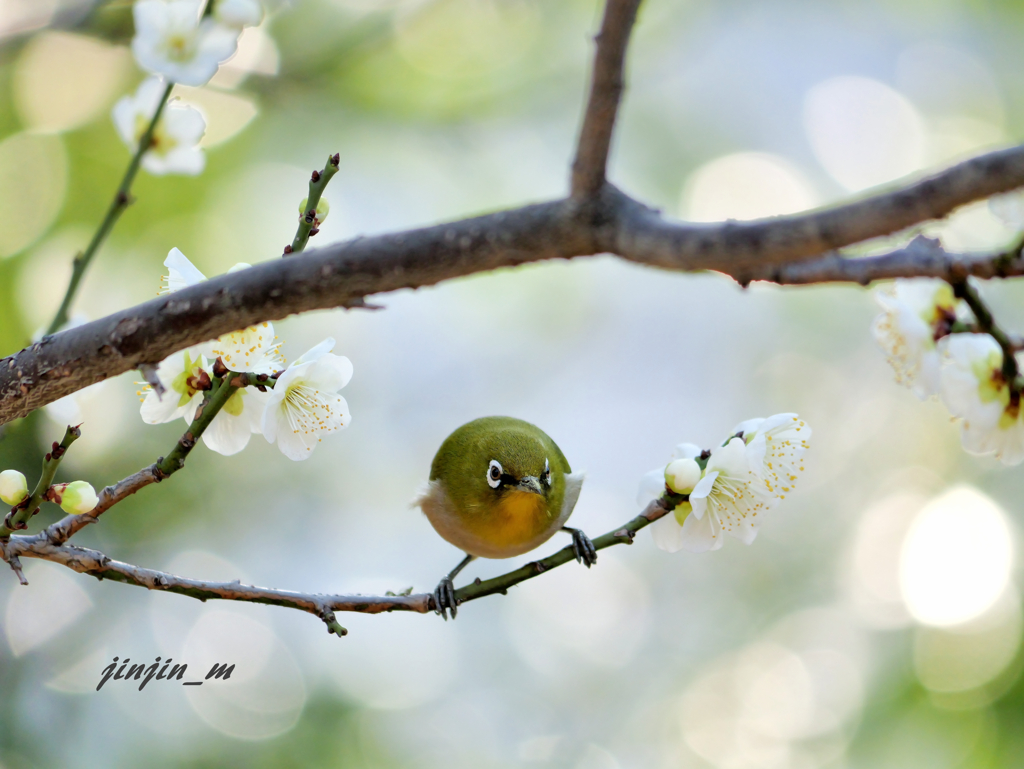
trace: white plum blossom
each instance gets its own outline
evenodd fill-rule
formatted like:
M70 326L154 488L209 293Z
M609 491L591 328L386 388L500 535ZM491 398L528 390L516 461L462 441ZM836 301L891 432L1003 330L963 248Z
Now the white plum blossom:
M247 372L272 374L285 368L285 361L279 350L280 345L274 334L274 328L270 322L262 322L242 330L223 335L213 342L211 348L213 356L220 357L227 368L235 372Z
M652 499L661 497L667 489L679 494L689 494L702 477L702 470L696 460L702 453L701 449L693 444L684 443L677 446L668 465L645 474L641 480L638 503L644 506ZM660 549L675 553L683 547L682 528L693 507L687 500L676 506L671 515L666 515L654 522L651 527L652 535L655 543Z
M213 17L224 26L239 29L249 26L258 26L263 18L263 9L261 3L256 0L216 0L213 9Z
M783 413L764 418L747 420L734 427L733 434L741 433L746 446L746 456L750 470L762 479L768 492L783 499L792 489L804 467L803 454L808 449L812 430L796 413Z
M942 398L952 414L962 420L962 443L967 452L981 455L993 453L1006 465L1014 465L1024 461L1024 423L1022 419L1020 394L1007 382L1002 370L1003 351L989 334L960 333L952 336L947 343L947 362L942 372Z
M347 403L337 392L351 379L353 369L350 361L345 357L332 354L334 339L327 339L296 360L278 378L268 400L262 421L262 432L268 442L277 444L282 453L289 458L297 461L306 459L324 435L347 427L351 420Z
M779 498L768 490L763 480L750 470L745 443L742 438L732 438L728 443L712 450L703 476L689 496L692 512L683 523L681 535L682 547L692 552L700 552L719 549L723 543L723 534L728 533L748 545L754 541L764 513L774 506Z
M931 279L895 280L891 288L876 292L875 296L884 312L876 318L873 328L875 339L885 352L899 382L909 387L922 400L937 393L940 385L941 351L937 341L948 335L952 323L956 318L956 301L951 286L944 281Z
M143 421L149 424L159 424L182 418L189 423L193 420L196 410L202 401L204 390L209 389L210 379L207 373L209 365L204 355L193 348L169 356L157 366L156 374L165 391L161 395L148 383L137 393L142 399L141 414Z
M803 432L810 433L806 425L793 414L782 414L764 419L749 420L736 427L735 432L744 431L744 437L734 437L708 454L691 443L677 446L673 461L663 469L646 474L642 480L638 501L642 504L669 491L688 495L688 500L677 506L671 515L665 515L651 525L654 541L659 548L673 553L683 549L693 552L716 550L722 546L725 532L747 544L753 543L764 513L773 508L791 487L792 481L782 474L785 468L794 472L802 468L800 458L807 445ZM791 446L795 439L800 441L798 448Z
M287 367L270 323L263 322L238 331L223 335L212 342L171 357L159 364L157 375L167 391L162 400L149 386L139 394L144 396L142 410L144 420L151 423L164 422L183 415L190 422L203 398L202 391L213 383L207 372L213 370L230 384L232 376L212 367L210 361L219 360L229 372L264 374L274 389L264 393L256 386L241 387L232 393L202 434L202 438L209 448L225 455L235 454L245 448L252 434L261 433L291 459L300 460L308 457L322 436L348 426L350 417L346 400L337 393L352 377L352 366L348 358L331 354L335 341L327 338ZM168 293L206 281L206 276L194 266L180 250L173 248L164 263L168 270L162 293ZM248 264L237 264L230 272L248 268Z
M214 18L201 18L204 5L203 0L137 0L133 7L135 34L132 43L132 50L137 62L144 70L160 75L173 82L191 86L201 86L208 82L217 71L219 64L235 54L240 29L220 23Z
M245 448L251 435L261 433L263 416L271 393L261 391L255 387L244 387L235 391L215 417L202 436L204 443L211 449L225 455L232 455ZM212 344L212 355L220 358L228 369L234 372L250 372L268 375L285 368L285 362L279 351L279 344L275 339L273 326L267 321L245 329L221 336Z
M168 275L161 278L164 284L159 293L163 294L173 292L206 281L206 276L194 266L180 250L175 247L170 250L164 262L164 266L168 268Z
M155 126L150 147L142 156L142 168L155 175L174 174L197 175L205 168L205 155L198 145L206 129L206 123L202 114L194 107L179 103L176 99L168 102ZM159 105L166 87L165 82L157 75L142 81L134 95L122 97L113 108L112 117L119 135L132 152L136 150Z
M281 354L272 324L267 321L223 335L213 342L202 347L202 351L215 361L218 357L230 371L240 373L272 374L285 368L285 360ZM244 449L252 435L261 433L262 420L269 394L254 387L243 387L234 392L203 433L202 440L211 449L225 455L232 455ZM178 248L172 248L164 262L168 270L163 293L168 293L203 282L207 279ZM240 262L228 272L234 272L251 266Z

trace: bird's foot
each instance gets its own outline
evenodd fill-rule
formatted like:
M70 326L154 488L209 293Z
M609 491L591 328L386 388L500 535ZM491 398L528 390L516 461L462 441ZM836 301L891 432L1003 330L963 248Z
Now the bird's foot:
M597 552L592 541L581 530L566 526L562 529L571 534L573 551L577 562L581 563L589 568L597 563Z
M456 618L457 610L457 601L453 581L450 576L446 576L438 584L433 594L435 613L439 614L447 621L447 611L450 611L452 619Z

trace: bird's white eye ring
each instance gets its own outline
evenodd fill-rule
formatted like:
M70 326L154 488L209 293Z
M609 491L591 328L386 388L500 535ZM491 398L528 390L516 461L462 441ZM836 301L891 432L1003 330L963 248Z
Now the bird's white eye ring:
M544 471L542 477L545 483L549 486L551 485L551 473L548 460L546 457Z
M503 473L503 469L500 463L495 460L491 460L486 476L488 484L492 488L497 488L500 484Z

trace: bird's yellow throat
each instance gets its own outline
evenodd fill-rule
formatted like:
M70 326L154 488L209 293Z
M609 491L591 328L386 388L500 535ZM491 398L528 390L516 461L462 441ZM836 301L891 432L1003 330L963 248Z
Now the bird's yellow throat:
M498 547L511 546L527 542L535 538L550 523L544 497L539 494L525 491L510 490L504 494L496 506L493 517L489 516L487 521L482 521L477 533L482 538Z

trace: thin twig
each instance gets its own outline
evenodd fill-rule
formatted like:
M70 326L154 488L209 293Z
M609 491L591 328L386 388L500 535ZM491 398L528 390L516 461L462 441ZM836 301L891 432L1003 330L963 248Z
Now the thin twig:
M7 562L18 579L20 584L24 586L29 584L27 579L24 573L20 559L16 554L8 552L9 540L5 542L5 539L0 538L0 558Z
M334 612L343 611L373 614L394 611L407 611L423 613L430 611L428 594L405 596L358 596L309 594L243 584L239 581L215 582L191 579L114 560L99 551L68 544L57 545L37 539L29 547L11 541L16 550L13 555L42 559L63 565L79 573L154 590L182 594L202 601L217 599L266 604L302 610L321 618L330 627Z
M1015 346L1007 334L1000 328L990 310L974 287L966 279L950 280L955 295L967 304L974 316L981 331L990 335L998 344L1002 351L1003 356L1002 367L1002 374L1011 392L1020 393L1018 379L1019 372L1015 354Z
M43 459L40 477L31 495L17 505L8 513L0 527L0 538L5 538L16 531L25 529L28 521L39 509L46 496L66 450L82 435L78 426L68 426L61 443L53 442L50 452L46 453Z
M336 152L333 156L329 156L322 171L313 171L309 184L309 190L305 210L300 214L297 232L291 244L285 247L283 256L287 256L303 251L310 237L318 233L318 226L317 207L324 191L331 178L338 171L340 158Z
M954 281L970 276L989 279L1024 275L1024 259L1012 249L994 254L957 254L946 251L938 240L919 235L906 246L884 254L861 257L849 257L837 252L831 252L816 259L746 271L738 271L732 276L744 284L757 280L772 282L782 285L808 285L830 283L855 283L866 286L875 281L898 278L929 277Z
M132 184L141 164L144 155L151 147L155 130L174 85L169 82L166 87L154 114L142 136L104 218L85 251L77 255L73 261L73 272L67 289L59 309L47 331L47 335L55 333L68 322L70 308L84 274L95 254L124 211L133 201L130 194Z
M302 610L317 616L327 624L329 632L344 636L347 632L337 621L334 612L381 613L395 611L426 613L434 610L433 595L429 593L406 595L365 596L309 594L242 584L238 582L210 582L186 578L113 560L99 551L53 541L44 532L33 536L13 536L3 554L8 561L19 556L43 559L63 565L77 572L155 590L177 593L201 600L218 599L267 604ZM458 602L464 603L497 593L505 594L510 587L543 574L575 559L571 544L545 558L490 580L474 582L455 591ZM686 496L667 494L660 499L652 501L641 513L625 524L593 540L596 550L620 544L631 544L636 533L674 509Z
M222 380L214 379L212 389L207 392L203 402L197 410L189 428L166 457L160 458L155 465L155 472L163 480L183 468L187 457L216 416L238 388L230 384L230 374Z
M571 191L574 197L587 197L597 194L605 183L606 169L615 120L624 86L624 69L626 49L641 0L609 0L605 8L601 29L595 39L596 49L589 97L578 140L576 156L572 166Z
M455 594L458 603L463 603L497 593L505 594L510 587L538 576L575 559L574 548L570 545L543 559L529 563L518 569L500 576L484 581L478 581L458 589ZM622 526L591 541L597 551L615 545L632 543L636 533L673 510L680 503L688 499L686 495L666 495L661 498L654 500L637 516Z
M183 468L187 457L216 416L231 397L247 379L249 375L237 375L230 371L222 379L216 377L202 404L196 413L189 427L166 457L160 457L157 461L113 485L105 487L98 495L98 505L88 513L68 515L46 528L38 537L49 543L60 545L87 525L97 522L101 515L119 502L151 484L161 482ZM274 386L272 381L263 382L259 375L252 374L252 379L260 386Z
M99 516L121 501L149 485L160 482L162 478L156 463L155 463L114 484L106 487L98 494L99 501L96 507L88 513L67 515L34 537L60 545L87 525L98 521Z

